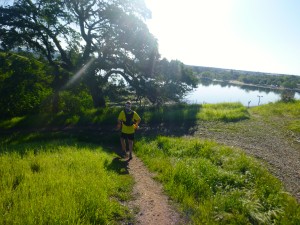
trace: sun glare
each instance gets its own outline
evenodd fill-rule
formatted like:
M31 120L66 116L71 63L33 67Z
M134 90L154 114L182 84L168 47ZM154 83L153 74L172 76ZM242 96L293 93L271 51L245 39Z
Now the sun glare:
M229 13L230 15L231 6L228 1L218 1L214 0L208 1L199 0L173 1L169 0L159 1L149 1L146 2L152 13L152 19L147 22L150 29L158 39L161 55L171 60L175 56L178 60L185 59L184 63L190 64L197 61L204 62L213 60L216 61L220 56L225 57L219 53L222 52L228 52L228 48L236 42L232 39ZM219 39L221 35L223 39Z
M91 58L76 74L72 77L70 79L64 87L63 89L67 88L71 86L81 77L85 74L85 72L95 60L95 58Z

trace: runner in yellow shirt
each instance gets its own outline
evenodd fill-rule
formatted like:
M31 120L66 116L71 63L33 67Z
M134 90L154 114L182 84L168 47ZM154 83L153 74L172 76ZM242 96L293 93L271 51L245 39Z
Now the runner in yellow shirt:
M132 155L133 145L135 130L138 129L138 126L141 120L140 116L134 111L131 108L131 102L127 100L124 110L121 111L118 117L118 121L117 128L119 131L121 128L121 136L120 138L122 150L124 152L124 156L127 157L126 150L126 140L128 141L129 155L129 159L132 159Z

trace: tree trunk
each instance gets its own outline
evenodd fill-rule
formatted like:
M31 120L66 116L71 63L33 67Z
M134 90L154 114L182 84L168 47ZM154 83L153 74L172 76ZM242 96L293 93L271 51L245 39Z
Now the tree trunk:
M95 108L102 108L106 107L106 102L101 89L99 87L98 90L96 89L91 90L92 100L93 98L93 103Z
M52 112L53 114L57 114L59 110L59 95L58 91L55 91L54 95L52 99Z
M59 88L61 85L61 81L59 75L60 75L58 66L54 64L53 66L54 68L54 79L52 85L53 91L54 89L54 94L52 100L52 113L54 114L58 113L59 109Z
M95 108L102 108L106 107L106 103L103 92L100 86L95 79L88 79L90 80L86 80L85 82L89 90L93 100L93 104Z

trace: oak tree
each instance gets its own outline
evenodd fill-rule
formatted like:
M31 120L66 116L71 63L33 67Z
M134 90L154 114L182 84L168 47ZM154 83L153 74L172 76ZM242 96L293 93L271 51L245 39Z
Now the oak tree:
M0 45L2 51L9 51L19 49L30 51L47 59L49 63L54 69L53 87L56 93L76 82L83 82L88 88L92 96L95 108L105 106L105 96L124 81L127 87L131 87L136 95L147 98L154 103L159 101L162 90L172 89L174 93L170 95L171 91L161 95L162 99L172 98L176 100L194 84L191 74L186 73L179 79L176 73L186 71L183 64L176 66L178 71L165 71L161 65L172 67L172 63L160 60L157 41L150 32L145 22L151 15L143 0L15 0L13 4L0 6ZM118 82L112 83L113 79Z

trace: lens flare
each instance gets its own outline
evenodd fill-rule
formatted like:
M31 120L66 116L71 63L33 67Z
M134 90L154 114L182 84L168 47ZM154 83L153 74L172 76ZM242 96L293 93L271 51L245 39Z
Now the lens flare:
M85 72L95 60L95 58L92 58L72 77L70 79L63 88L64 89L65 89L73 85L79 78L83 76Z

